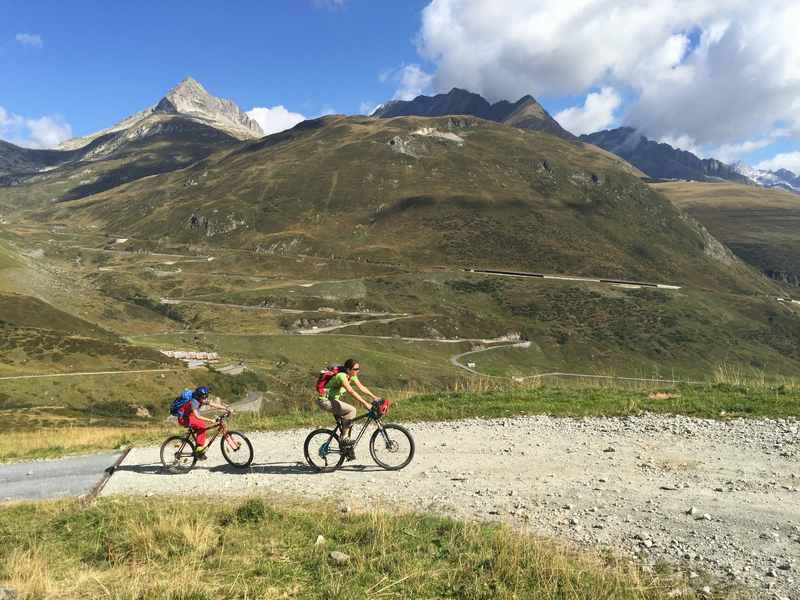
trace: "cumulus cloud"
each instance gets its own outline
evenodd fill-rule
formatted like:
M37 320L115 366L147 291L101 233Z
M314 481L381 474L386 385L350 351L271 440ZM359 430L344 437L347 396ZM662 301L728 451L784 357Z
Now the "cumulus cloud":
M591 88L613 87L631 98L622 121L638 127L650 138L689 136L700 146L739 143L762 136L779 122L788 123L794 131L800 131L800 45L795 42L797 26L800 21L800 3L783 0L767 0L757 3L742 0L644 0L633 3L622 0L539 0L432 0L424 9L417 44L421 56L436 65L430 83L435 91L445 91L455 86L478 92L491 100L514 99L527 93L547 97L587 93Z
M622 105L622 100L618 93L611 87L603 87L600 91L588 94L583 105L568 108L557 113L554 118L566 129L576 135L594 132L608 127L614 123L615 119L614 113Z
M255 107L246 113L251 118L257 122L263 131L267 135L290 129L302 121L306 120L306 117L300 113L291 112L281 105L278 105L271 108L265 107Z
M29 46L37 48L43 47L43 39L40 34L19 33L15 35L15 40L19 43L24 46Z
M751 140L736 144L725 144L709 150L707 154L724 162L733 162L739 160L752 152L768 147L775 141L774 138L765 138L763 139Z
M61 115L47 115L36 118L31 118L8 112L4 107L0 106L0 138L17 145L32 148L52 148L72 137L72 130L70 125Z
M393 97L394 100L411 100L427 91L433 80L433 75L426 72L418 64L408 64L400 67L396 69L390 70L381 74L380 79L383 82L391 82L397 84L397 89Z
M370 101L362 101L359 106L359 110L358 114L364 115L371 116L380 105Z
M694 138L685 134L677 136L662 136L656 141L670 145L674 148L690 152L701 157L706 157L707 153L699 146Z
M782 168L791 171L796 174L800 174L800 151L793 152L781 153L768 160L763 161L756 165L758 169L775 171Z

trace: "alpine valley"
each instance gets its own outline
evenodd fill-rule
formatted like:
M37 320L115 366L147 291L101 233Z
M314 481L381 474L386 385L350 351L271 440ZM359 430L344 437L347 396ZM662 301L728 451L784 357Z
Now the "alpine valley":
M0 391L0 406L31 408L56 401L61 418L92 412L98 419L133 415L133 406L162 412L166 393L197 379L158 350L214 351L227 363L246 362L248 383L268 381L276 410L304 394L313 370L342 354L355 355L374 369L375 386L390 391L438 389L477 375L511 381L551 371L707 380L722 366L777 377L799 372L800 305L784 301L793 288L800 249L796 234L800 195L756 186L751 180L797 182L790 174L755 175L745 169L675 154L631 131L603 132L579 139L562 128L532 97L493 104L464 90L383 105L371 116L324 116L268 136L232 102L216 98L188 77L152 106L102 131L66 142L57 150L33 150L0 143L0 376L102 370L176 369L168 372L130 375L122 385L109 387L99 378L62 378L41 394L38 380L7 380ZM760 225L745 232L735 215L750 209ZM215 383L238 393L248 386L212 372ZM466 370L457 356L482 350ZM705 183L659 182L672 177L696 179Z

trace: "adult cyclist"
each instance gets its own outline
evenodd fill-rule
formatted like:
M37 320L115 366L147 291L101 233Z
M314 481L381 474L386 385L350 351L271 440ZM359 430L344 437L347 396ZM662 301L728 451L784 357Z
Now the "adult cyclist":
M356 415L356 410L354 406L342 401L345 392L360 402L368 411L373 407L354 389L352 383L361 392L369 396L374 400L379 400L379 397L374 394L359 381L360 364L354 358L348 358L342 368L326 382L324 395L318 397L317 402L319 407L334 414L342 420L342 447L345 451L348 459L355 458L350 437L352 422Z
M205 432L206 424L212 425L216 423L215 419L208 418L200 415L199 411L202 406L230 412L230 408L223 404L212 402L209 397L209 388L206 386L199 386L192 392L190 401L185 403L179 410L180 414L178 421L181 425L192 428L195 432L195 436L198 444L196 451L199 460L206 460Z

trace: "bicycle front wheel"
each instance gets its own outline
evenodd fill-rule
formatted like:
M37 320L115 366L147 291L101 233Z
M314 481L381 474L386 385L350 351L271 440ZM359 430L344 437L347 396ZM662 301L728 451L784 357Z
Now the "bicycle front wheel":
M248 438L242 433L235 431L229 431L221 438L221 449L224 459L231 465L238 468L247 468L252 462L254 454L252 445Z
M387 470L400 470L409 464L413 458L415 451L415 446L413 438L408 430L398 424L386 424L375 431L371 437L369 445L370 453L373 459L378 465Z
M178 436L177 435L168 438L162 445L160 451L161 462L165 470L176 473L185 473L192 469L197 460L194 443L188 437Z
M317 429L309 434L306 439L304 445L304 451L305 457L309 465L318 472L330 472L335 470L341 466L344 461L345 456L340 447L340 441L338 436L334 431L327 429Z

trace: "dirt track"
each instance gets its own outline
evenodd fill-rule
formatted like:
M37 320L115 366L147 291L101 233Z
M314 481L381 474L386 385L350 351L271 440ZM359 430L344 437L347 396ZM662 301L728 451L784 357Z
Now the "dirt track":
M506 521L525 530L570 539L582 544L607 545L635 554L648 563L664 559L683 565L687 571L707 572L723 581L748 583L766 597L800 598L800 446L796 421L740 420L724 422L646 415L641 417L581 420L543 417L416 424L410 425L417 441L417 455L411 466L400 472L383 472L372 463L364 441L357 450L358 459L335 474L311 474L302 461L302 445L307 431L252 434L257 456L251 470L240 474L223 463L218 448L188 476L161 473L157 448L134 449L106 487L103 495L119 493L149 494L222 490L230 495L275 493L313 497L331 497L356 509L381 503L465 517Z

